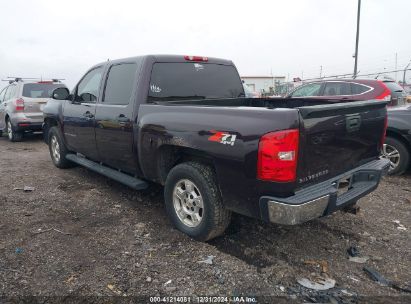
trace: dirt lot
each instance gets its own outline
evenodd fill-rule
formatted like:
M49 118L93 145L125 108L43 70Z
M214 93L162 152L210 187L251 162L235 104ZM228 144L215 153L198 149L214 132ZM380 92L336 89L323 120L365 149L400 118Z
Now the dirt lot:
M0 296L45 296L186 295L234 295L253 296L268 295L282 297L282 301L343 302L352 303L358 301L407 302L409 293L375 283L363 270L364 265L371 266L386 278L397 282L405 289L411 282L411 213L411 175L385 178L378 190L360 201L361 211L356 215L339 212L329 217L316 220L300 226L279 226L237 216L225 235L208 243L196 242L174 229L166 217L161 188L141 193L135 191L80 167L64 170L56 169L50 160L47 147L38 136L32 136L19 143L11 143L3 136L0 141ZM319 276L323 270L322 276L328 276L336 281L336 287L324 292L311 291L297 284L297 278ZM369 260L364 264L348 261L347 248L357 246L361 256L368 256ZM325 260L329 266L325 269L315 264L306 264L310 260ZM212 264L198 263L208 256L214 256ZM25 186L35 187L34 191L15 190ZM279 301L280 298L266 298L267 301Z

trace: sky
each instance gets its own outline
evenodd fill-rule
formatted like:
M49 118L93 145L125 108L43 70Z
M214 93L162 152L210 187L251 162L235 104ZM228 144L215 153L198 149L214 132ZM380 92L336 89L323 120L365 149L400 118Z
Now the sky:
M353 73L356 26L357 0L300 0L206 1L152 0L148 1L62 0L18 0L10 1L0 0L0 75L2 79L9 76L53 78L64 78L67 85L72 88L90 66L103 61L146 54L168 54L197 55L232 59L242 76L277 76L308 78L319 77L322 65L322 75ZM411 0L362 0L359 52L358 60L360 74L395 69L395 54L397 54L397 67L402 70L411 59L411 40L409 36L411 29ZM406 79L411 82L411 70ZM7 82L1 82L0 87L6 86ZM402 79L401 71L396 79Z

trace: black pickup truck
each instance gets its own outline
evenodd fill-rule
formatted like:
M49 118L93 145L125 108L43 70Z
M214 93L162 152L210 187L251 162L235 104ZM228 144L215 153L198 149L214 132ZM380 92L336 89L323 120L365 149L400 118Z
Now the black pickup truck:
M55 89L52 100L44 109L44 129L52 160L57 167L64 168L79 164L138 190L146 188L150 181L164 185L165 204L168 215L175 226L197 240L208 240L222 234L230 222L231 211L278 224L296 224L320 217L355 204L358 199L375 190L382 176L388 169L389 160L379 158L384 139L386 120L386 103L376 101L367 101L344 103L323 100L246 98L239 74L231 60L192 56L150 55L105 62L92 67L83 77L71 92L64 88Z

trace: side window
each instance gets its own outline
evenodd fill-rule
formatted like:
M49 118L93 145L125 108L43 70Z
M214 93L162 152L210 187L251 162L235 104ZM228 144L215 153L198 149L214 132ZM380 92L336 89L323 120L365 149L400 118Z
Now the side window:
M136 67L137 67L135 63L123 63L111 67L108 73L105 89L103 101L106 104L121 105L125 105L129 104L131 98L134 85L135 81Z
M359 84L353 83L351 84L352 94L354 95L361 94L366 92L370 90L370 88L366 86Z
M313 84L308 84L301 87L297 89L293 92L291 96L294 97L302 97L315 96L319 96L321 85L321 83L311 83Z
M327 82L325 85L325 87L323 95L326 96L334 96L347 95L351 95L351 93L350 84L345 82Z
M87 73L77 86L76 101L81 102L91 102L93 103L97 101L99 92L100 83L102 75L103 67L97 67Z
M5 99L3 100L8 100L14 97L15 87L15 85L10 85L7 90L5 94Z
M5 87L0 93L0 102L1 104L4 100L5 94L8 87Z

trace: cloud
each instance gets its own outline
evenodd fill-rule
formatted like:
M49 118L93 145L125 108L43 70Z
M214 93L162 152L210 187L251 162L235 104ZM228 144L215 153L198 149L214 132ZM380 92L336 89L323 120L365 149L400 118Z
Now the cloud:
M344 0L327 1L323 0L259 1L96 1L49 1L1 1L0 11L4 12L0 20L1 37L0 54L0 76L55 77L66 78L67 85L72 86L90 66L105 60L152 53L204 55L232 59L242 74L264 75L273 74L294 77L304 74L305 78L318 76L322 64L324 74L352 72L355 35L357 0ZM398 55L398 66L411 60L411 45L403 29L409 29L411 24L409 13L411 6L408 0L389 0L362 1L359 65L361 71L394 67L396 51Z

